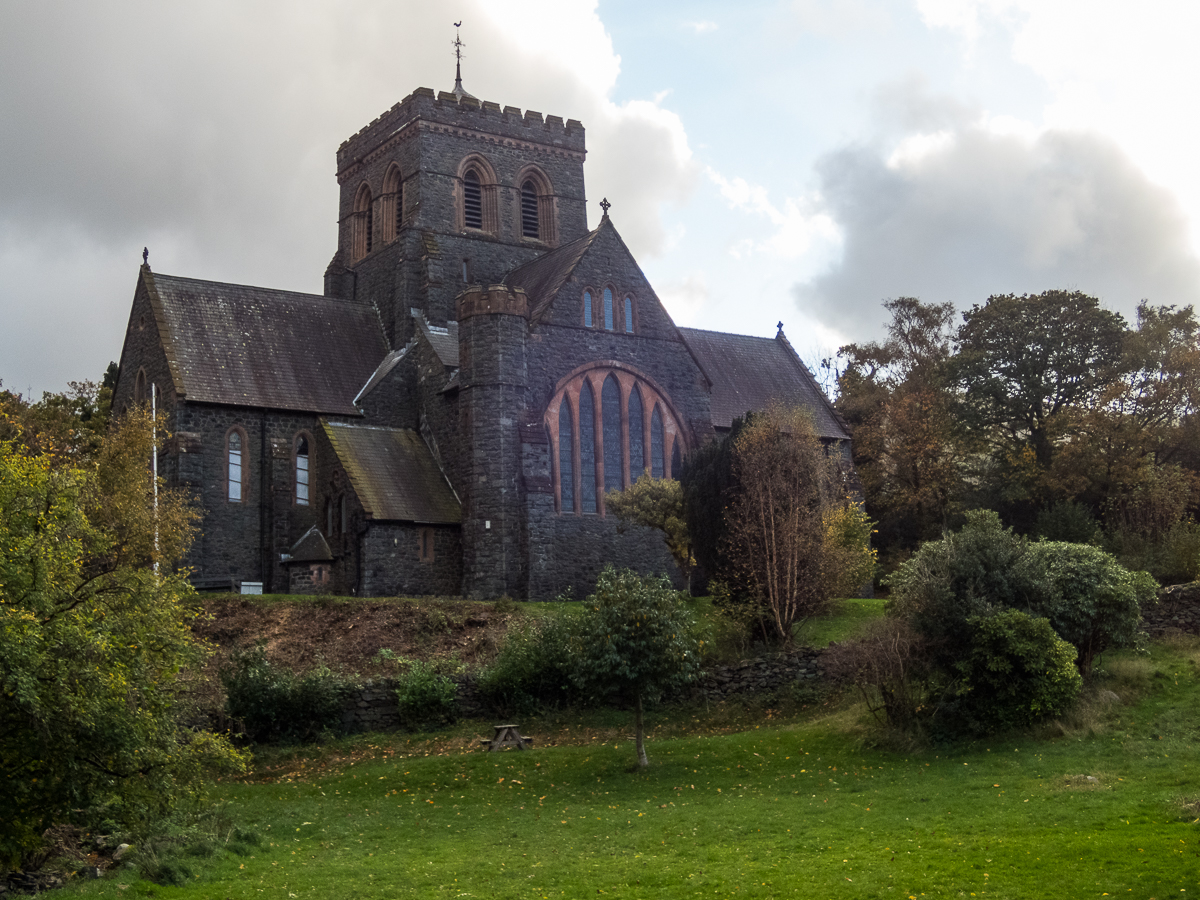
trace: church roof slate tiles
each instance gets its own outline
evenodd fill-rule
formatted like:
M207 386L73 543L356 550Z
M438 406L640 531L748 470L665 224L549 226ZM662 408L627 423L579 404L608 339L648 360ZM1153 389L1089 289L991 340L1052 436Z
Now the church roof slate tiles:
M609 220L605 219L602 225L578 239L557 248L515 269L507 275L503 283L512 288L523 288L530 299L530 320L537 323L549 308L554 298L592 244L601 230Z
M323 420L321 424L367 515L377 521L402 521L436 525L461 524L461 505L420 434L416 431L331 422Z
M800 399L812 412L817 435L826 439L849 440L849 436L807 367L799 358L781 333L774 339L680 327L679 333L712 380L711 408L713 427L721 429L730 428L733 420L751 410L765 409L773 402L795 403Z
M289 562L328 562L334 559L332 551L328 543L315 524L292 546L289 555Z
M342 415L358 414L352 401L388 351L377 311L372 306L315 295L157 274L153 275L154 297L167 332L163 343L169 344L178 366L178 390L192 401Z

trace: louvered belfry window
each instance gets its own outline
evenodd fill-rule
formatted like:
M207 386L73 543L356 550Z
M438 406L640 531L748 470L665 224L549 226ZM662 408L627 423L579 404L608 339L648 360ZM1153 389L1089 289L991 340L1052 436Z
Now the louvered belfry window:
M465 174L463 179L464 187L464 227L482 230L483 226L482 203L482 192L480 180L476 171L472 169Z
M536 239L540 237L538 201L537 191L532 180L526 180L521 187L521 209L522 237Z

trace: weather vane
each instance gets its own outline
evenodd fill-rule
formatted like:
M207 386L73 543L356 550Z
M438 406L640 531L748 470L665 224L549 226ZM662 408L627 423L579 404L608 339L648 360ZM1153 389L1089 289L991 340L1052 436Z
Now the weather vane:
M456 92L462 92L461 77L461 67L462 49L465 45L461 42L459 29L462 23L461 19L460 21L454 23L456 30L456 38L452 45L455 49L456 61L456 75L455 88Z

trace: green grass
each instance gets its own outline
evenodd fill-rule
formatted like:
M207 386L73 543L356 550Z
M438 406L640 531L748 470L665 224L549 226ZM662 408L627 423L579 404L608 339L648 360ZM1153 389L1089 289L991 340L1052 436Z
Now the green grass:
M262 846L191 862L196 878L185 887L159 887L125 869L66 890L87 897L231 898L562 897L956 897L1047 898L1188 896L1200 892L1200 825L1182 803L1200 797L1200 649L1195 642L1155 647L1150 658L1122 655L1109 659L1104 688L1139 703L1127 705L1082 704L1076 716L1036 737L1017 736L950 750L906 751L871 745L857 707L845 706L810 720L761 724L736 734L698 733L650 742L651 769L632 772L633 743L609 727L590 743L497 754L447 751L435 738L375 735L331 746L264 755L254 780L220 786L234 820L263 836ZM696 711L695 730L707 731L703 713Z
M883 617L885 600L874 598L849 598L835 600L829 615L807 620L798 627L795 633L796 643L821 648L827 647L831 643L847 640L858 635L869 621Z

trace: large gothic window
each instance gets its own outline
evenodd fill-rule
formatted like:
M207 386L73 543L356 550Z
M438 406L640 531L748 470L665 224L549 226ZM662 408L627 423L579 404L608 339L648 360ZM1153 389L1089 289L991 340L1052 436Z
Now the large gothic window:
M559 509L573 511L575 504L575 493L574 434L569 403L566 397L560 399L558 418L558 468L556 480L558 487Z
M659 407L656 404L651 417L651 462L650 471L652 476L656 478L663 478L664 471L663 462L664 432L662 415Z
M676 477L686 448L678 420L668 400L649 379L625 367L598 364L561 382L545 413L545 424L551 436L554 490L560 513L604 513L603 492L627 487L646 471L657 477Z
M603 427L604 469L604 491L621 490L624 484L620 389L614 376L610 375L604 381L601 394Z
M640 388L635 385L629 394L628 403L628 421L630 458L629 463L630 477L633 482L645 471L645 461L643 407Z
M596 513L597 507L595 441L595 419L592 387L590 383L585 381L580 388L579 399L579 443L580 449L581 499L582 513Z

